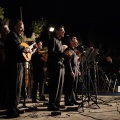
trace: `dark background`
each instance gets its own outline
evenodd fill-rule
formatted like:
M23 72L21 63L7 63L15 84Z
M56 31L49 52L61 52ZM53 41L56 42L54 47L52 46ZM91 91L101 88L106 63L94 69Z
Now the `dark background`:
M65 27L66 34L73 35L77 35L78 39L82 40L84 44L88 45L90 41L94 42L97 46L98 47L102 47L106 52L110 50L114 56L119 56L120 54L120 46L119 48L120 42L120 1L118 0L59 0L61 1L53 0L6 0L2 0L0 1L1 7L5 7L5 17L9 18L10 19L20 19L20 7L22 7L22 18L24 22L25 26L25 32L27 36L30 36L31 32L30 30L32 21L36 21L43 18L43 19L47 20L48 26L54 26L54 25L59 23L64 25Z

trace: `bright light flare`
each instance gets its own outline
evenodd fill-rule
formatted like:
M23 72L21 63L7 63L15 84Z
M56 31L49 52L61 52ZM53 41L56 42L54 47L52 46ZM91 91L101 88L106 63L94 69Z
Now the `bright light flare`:
M54 27L50 27L49 30L51 32L55 31L54 30Z

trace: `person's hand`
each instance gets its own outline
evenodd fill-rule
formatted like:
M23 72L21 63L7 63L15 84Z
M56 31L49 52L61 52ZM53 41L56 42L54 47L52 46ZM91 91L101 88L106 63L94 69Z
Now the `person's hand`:
M81 72L79 70L78 75L81 76Z
M67 50L63 53L67 56L70 57L72 54L73 53L69 50Z
M63 45L63 52L68 46L67 45Z
M25 48L24 52L27 53L31 53L33 51L28 47L26 48Z
M75 76L74 72L70 72L71 77L75 78L73 77Z
M78 55L82 53L78 50L76 50L76 55Z

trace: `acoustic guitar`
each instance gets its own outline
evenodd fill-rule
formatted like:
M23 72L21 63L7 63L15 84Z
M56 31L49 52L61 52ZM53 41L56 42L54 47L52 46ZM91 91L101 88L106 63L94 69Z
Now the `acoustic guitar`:
M32 45L29 46L27 43L23 42L21 44L23 47L25 47L25 48L30 48L30 50L32 50L32 52L31 53L25 53L24 52L22 53L24 58L25 58L26 61L30 61L31 60L31 56L32 56L33 52L34 49L36 49L36 48L34 48L34 47L36 43L35 42ZM33 49L34 48L34 49Z
M48 58L48 51L41 50L37 53L42 55L40 58L45 62L47 62Z

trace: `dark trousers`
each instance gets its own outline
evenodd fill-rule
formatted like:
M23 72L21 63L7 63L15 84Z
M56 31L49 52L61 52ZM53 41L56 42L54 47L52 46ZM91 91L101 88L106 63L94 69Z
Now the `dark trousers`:
M64 86L65 102L66 103L71 102L71 101L75 102L76 100L77 91L78 79L77 75L76 74L75 78L71 77L69 73L68 74L66 70L66 72Z
M72 77L71 78L69 74L67 74L65 75L64 88L65 102L66 103L67 103L71 102L73 91L73 87L74 79Z
M41 74L40 72L38 76L34 76L33 74L33 80L34 80L33 84L32 93L32 99L35 100L36 100L37 95L37 91L39 88L39 97L45 96L44 95L44 91L45 81L45 77L39 75ZM38 85L39 83L39 87L38 89ZM39 76L40 76L40 77L39 78Z
M64 79L65 69L63 63L61 62L59 66L59 63L57 64L52 65L52 63L51 65L53 66L50 67L49 72L49 78L50 76L49 85L49 105L60 104L62 92L63 92L63 87Z
M20 100L21 93L21 89L23 77L23 63L15 63L17 64L13 63L15 64L10 64L8 65L6 71L7 69L6 73L7 87L7 108L8 110L13 109L19 104Z
M0 64L0 108L6 108L6 100L7 98L6 99L7 95L7 84L5 78L6 75L5 66L3 62L1 63Z

